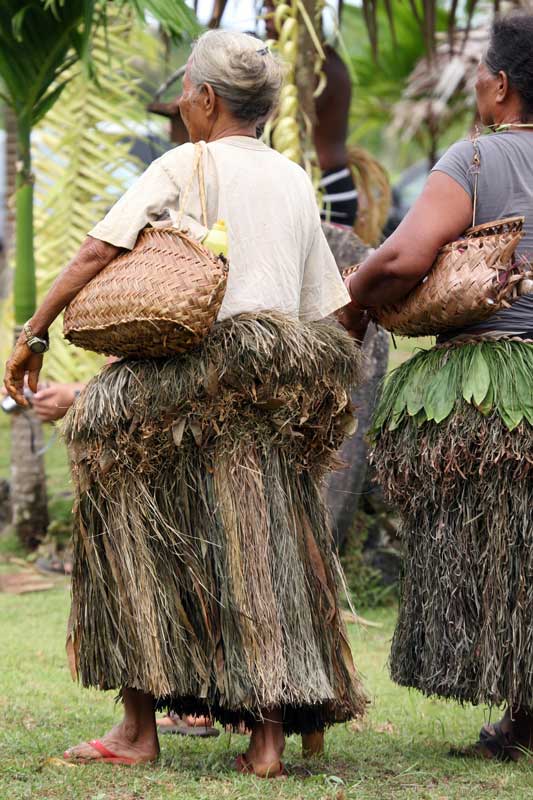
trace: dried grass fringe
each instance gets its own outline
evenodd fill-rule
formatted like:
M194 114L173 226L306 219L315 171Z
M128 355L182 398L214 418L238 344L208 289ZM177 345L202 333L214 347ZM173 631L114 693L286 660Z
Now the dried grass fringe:
M379 480L389 501L402 512L404 557L400 612L391 652L391 674L396 683L421 690L425 694L471 702L533 709L533 427L524 419L511 431L495 408L489 416L483 416L471 403L456 400L453 411L441 424L429 420L422 424L404 414L394 430L384 425L378 435L373 457ZM524 348L518 344L506 365L500 361L500 380L512 384L516 371L512 356ZM394 396L388 396L392 408Z
M362 714L367 702L354 667L339 609L337 589L338 569L322 497L322 479L353 420L347 393L360 374L360 355L350 338L328 324L305 324L272 314L243 316L218 324L199 349L174 359L125 361L108 367L88 385L65 422L77 493L71 632L78 673L83 685L107 689L136 688L155 695L159 707L181 712L208 712L223 723L254 722L261 708L283 706L285 732L305 732Z

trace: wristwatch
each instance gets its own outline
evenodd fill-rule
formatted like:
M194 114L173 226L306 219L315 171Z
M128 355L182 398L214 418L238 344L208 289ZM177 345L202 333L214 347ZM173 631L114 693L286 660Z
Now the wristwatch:
M47 332L44 338L34 335L28 322L23 325L23 330L26 337L26 342L29 348L33 353L42 354L49 350L49 336Z

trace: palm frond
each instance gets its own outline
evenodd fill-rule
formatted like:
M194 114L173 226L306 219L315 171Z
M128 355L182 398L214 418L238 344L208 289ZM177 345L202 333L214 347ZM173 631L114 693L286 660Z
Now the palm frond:
M80 35L81 24L94 9L94 0L70 0L64 3L41 0L2 0L0 7L0 74L4 87L7 101L19 118L24 117L30 121L35 107L69 64L68 52L74 52L81 58L91 28L85 30L84 35Z
M132 7L144 22L148 13L153 16L168 35L178 41L185 37L192 38L199 34L201 28L194 13L183 0L120 0L120 5Z
M72 66L60 102L54 105L37 128L33 146L36 180L35 231L38 295L43 296L57 275L75 253L88 232L113 204L144 167L130 152L132 141L146 121L146 97L141 85L147 66L155 66L162 57L162 46L157 38L149 35L134 17L131 10L109 18L106 29L101 28L94 37L91 56L99 76L97 84L90 79L80 63ZM85 380L92 376L103 362L100 357L67 344L62 338L62 322L58 319L51 329L51 349L45 360L43 376L58 381ZM9 344L9 315L2 315L2 339ZM138 53L143 52L144 60L139 62Z
M473 118L475 107L474 83L476 79L477 67L489 40L489 25L484 25L473 29L455 31L450 42L449 34L438 36L436 49L432 60L425 56L419 61L408 78L401 100L395 104L392 128L392 135L400 135L406 139L410 139L418 134L421 128L429 123L435 127L437 132L445 129L450 122L463 117L466 128Z
M435 52L437 42L436 35L439 29L439 14L444 12L446 16L446 26L449 32L450 42L452 41L453 31L461 24L467 37L475 15L482 5L481 0L466 0L466 4L461 4L456 0L444 3L437 0L409 0L410 7L413 17L418 24L423 35L427 57L431 60ZM377 19L380 9L385 10L393 37L395 19L398 2L391 0L362 0L363 12L368 35L375 58L377 59L380 42L380 33ZM483 6L491 5L496 12L499 7L499 0L483 0Z

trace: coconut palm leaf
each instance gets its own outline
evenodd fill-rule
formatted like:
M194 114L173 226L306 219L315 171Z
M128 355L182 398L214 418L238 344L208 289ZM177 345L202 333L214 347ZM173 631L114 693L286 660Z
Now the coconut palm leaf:
M392 149L387 133L395 104L400 101L408 77L425 52L425 43L422 31L407 4L398 0L393 0L393 10L395 21L395 39L393 39L385 9L381 6L377 11L376 22L380 46L378 63L373 58L371 44L365 34L365 22L362 9L352 6L345 6L342 30L349 54L351 71L354 76L354 86L350 114L350 143L360 145L368 149L390 168L398 168L398 157L410 159L413 154L413 144L404 147L405 153L399 154L396 146ZM443 32L446 28L446 17L439 12L438 28ZM414 148L419 151L416 142Z
M71 0L63 5L55 4L46 4L41 0L2 0L0 7L0 74L4 89L4 100L15 112L18 118L22 118L30 125L35 124L58 97L65 85L62 77L76 59L86 59L88 38L91 30L91 25L80 34L80 24L89 15L92 20L94 9L94 0Z
M487 46L489 39L489 24L467 30L455 30L450 43L449 34L437 36L437 46L433 57L430 61L426 55L418 62L408 78L400 101L395 104L393 118L392 133L408 140L415 136L431 121L437 135L445 131L451 122L462 120L466 131L474 119L475 103L474 86L479 62Z
M145 104L147 99L141 85L147 67L155 67L163 57L161 41L147 33L128 11L108 20L107 27L96 32L92 44L92 59L100 77L96 85L78 63L66 75L69 81L59 104L55 105L38 126L33 140L34 168L36 176L35 199L35 235L38 296L42 296L69 259L74 255L87 233L143 169L141 162L130 153L131 143L146 122ZM69 345L63 340L60 319L51 328L51 349L45 360L43 375L50 380L60 381L83 380L92 376L103 361L100 357ZM1 337L5 350L10 341L9 331L12 320L9 314L3 314ZM139 51L143 53L143 62L138 59Z
M185 37L192 38L200 32L201 28L194 13L183 0L121 0L121 5L132 7L141 19L145 20L146 14L150 14L156 19L167 34L176 40L180 40Z
M100 77L96 86L79 66L73 68L72 80L64 91L61 103L56 105L38 127L34 159L36 182L35 234L38 296L44 295L64 265L76 252L87 233L145 167L131 152L131 142L139 136L138 130L145 125L147 99L141 85L146 67L157 63L163 56L161 43L132 20L131 12L109 21L106 31L100 30L93 39L92 57ZM62 337L62 325L60 319L51 328L51 348L44 365L46 378L57 381L86 380L95 373L102 362L100 357L69 345ZM144 57L142 63L137 59L140 50Z

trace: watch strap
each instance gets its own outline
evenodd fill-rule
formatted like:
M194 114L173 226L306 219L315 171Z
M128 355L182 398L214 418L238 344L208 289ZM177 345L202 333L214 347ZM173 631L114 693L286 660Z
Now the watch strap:
M23 326L23 331L25 335L27 344L31 350L31 345L33 341L40 342L44 342L46 345L46 351L49 346L49 336L48 331L41 337L34 334L28 321Z

